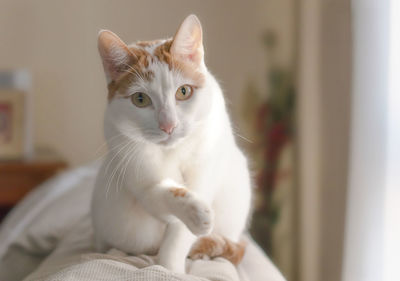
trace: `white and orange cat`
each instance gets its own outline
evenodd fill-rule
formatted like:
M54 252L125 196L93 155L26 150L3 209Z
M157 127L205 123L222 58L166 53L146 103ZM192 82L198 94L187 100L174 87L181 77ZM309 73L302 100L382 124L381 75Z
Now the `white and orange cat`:
M185 272L185 260L189 254L193 259L205 256L223 256L235 263L241 262L245 246L238 240L245 229L250 207L251 196L250 177L246 159L236 144L220 86L205 66L201 24L196 16L190 15L183 22L173 39L144 42L127 45L112 32L103 30L99 33L98 45L108 83L109 101L105 114L105 135L109 150L98 175L92 201L92 212L97 248L102 251L113 247L131 254L157 254L158 264L177 272Z

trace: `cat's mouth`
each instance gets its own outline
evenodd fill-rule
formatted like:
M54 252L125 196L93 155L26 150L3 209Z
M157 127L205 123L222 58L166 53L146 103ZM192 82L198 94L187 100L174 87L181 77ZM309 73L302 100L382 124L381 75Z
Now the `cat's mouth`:
M175 142L175 138L174 138L170 135L165 139L160 141L159 144L166 146L170 146L174 144Z
M158 144L164 146L169 147L173 146L177 144L181 138L178 137L174 135L168 135L166 138L158 142Z

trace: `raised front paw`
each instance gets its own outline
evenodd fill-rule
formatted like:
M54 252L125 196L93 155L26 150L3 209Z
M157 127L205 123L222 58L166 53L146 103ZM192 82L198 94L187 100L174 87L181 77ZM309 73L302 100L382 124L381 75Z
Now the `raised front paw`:
M208 234L211 232L213 225L213 213L211 209L203 202L198 200L194 200L187 203L183 210L184 212L182 215L182 220L186 225L192 233L198 236Z
M169 202L174 215L180 219L188 228L194 235L204 235L210 233L212 229L213 225L213 213L210 207L193 193L184 188L170 188L169 191Z

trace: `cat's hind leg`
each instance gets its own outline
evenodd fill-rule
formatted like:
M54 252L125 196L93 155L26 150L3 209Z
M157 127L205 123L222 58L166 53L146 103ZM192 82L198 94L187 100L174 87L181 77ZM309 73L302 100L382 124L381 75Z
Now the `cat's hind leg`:
M222 257L237 265L240 263L244 255L246 247L245 241L235 242L221 235L215 234L211 234L211 235L199 237L192 247L190 251L189 257L194 260L197 259L211 258Z

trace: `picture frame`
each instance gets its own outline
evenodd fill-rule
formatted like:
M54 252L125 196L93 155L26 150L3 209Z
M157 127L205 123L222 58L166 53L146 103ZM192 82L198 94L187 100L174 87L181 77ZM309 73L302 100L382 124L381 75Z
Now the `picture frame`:
M31 121L32 123L30 100L30 73L24 70L17 71L0 71L0 161L27 158L31 158L33 153Z

